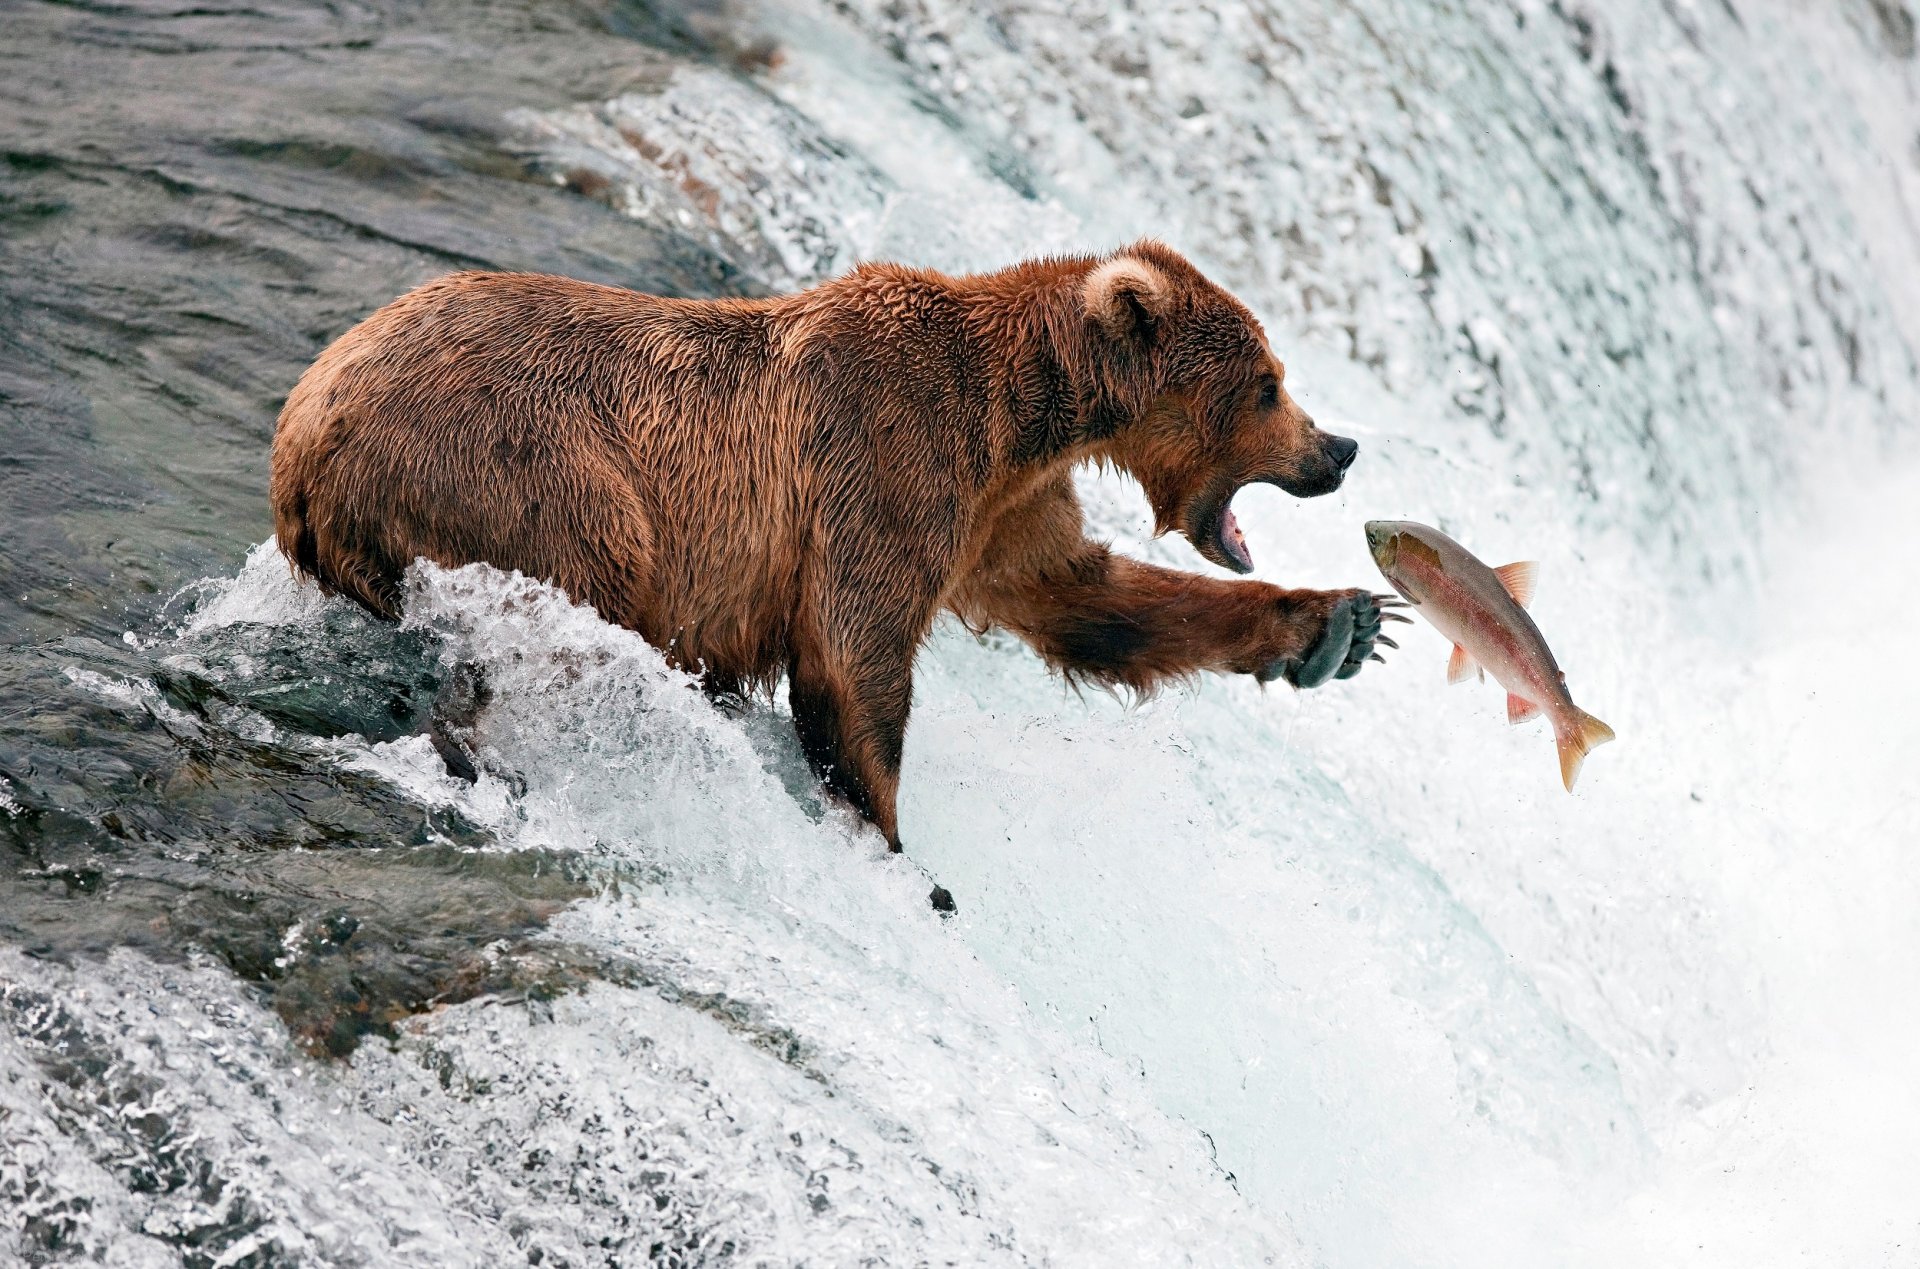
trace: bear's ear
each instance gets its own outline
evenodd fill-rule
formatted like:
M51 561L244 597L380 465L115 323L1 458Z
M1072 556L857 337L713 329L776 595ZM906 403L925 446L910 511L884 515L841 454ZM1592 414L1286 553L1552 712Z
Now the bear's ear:
M1156 325L1166 312L1169 290L1167 280L1158 269L1137 257L1121 255L1099 265L1089 273L1083 285L1083 299L1088 316L1115 339L1143 344L1150 342Z

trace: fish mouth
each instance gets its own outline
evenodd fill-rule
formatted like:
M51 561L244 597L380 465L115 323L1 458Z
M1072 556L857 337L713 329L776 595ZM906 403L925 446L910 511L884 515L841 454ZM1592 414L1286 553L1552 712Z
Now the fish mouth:
M1236 484L1217 497L1203 501L1195 518L1196 529L1188 530L1188 536L1202 556L1219 565L1241 574L1251 573L1254 565L1250 549L1231 506L1232 500L1243 486Z
M1396 553L1395 530L1390 522L1374 520L1366 522L1364 529L1369 550L1378 566L1384 569L1392 566Z

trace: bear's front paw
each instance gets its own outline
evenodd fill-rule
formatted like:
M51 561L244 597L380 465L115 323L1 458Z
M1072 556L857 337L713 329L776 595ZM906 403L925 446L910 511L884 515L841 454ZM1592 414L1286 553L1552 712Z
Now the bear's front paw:
M1315 607L1325 606L1319 629L1303 655L1277 657L1255 676L1264 683L1280 677L1296 688L1312 688L1334 678L1345 679L1355 676L1367 660L1383 660L1375 650L1377 644L1398 648L1396 642L1380 633L1383 620L1410 621L1405 616L1383 609L1406 606L1399 598L1357 590L1312 593Z

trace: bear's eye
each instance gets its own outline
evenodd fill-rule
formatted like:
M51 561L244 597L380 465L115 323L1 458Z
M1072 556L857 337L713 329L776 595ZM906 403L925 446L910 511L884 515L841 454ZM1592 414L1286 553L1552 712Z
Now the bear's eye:
M1279 400L1279 390L1276 382L1270 379L1262 382L1258 392L1258 404L1261 409L1270 411L1277 408Z

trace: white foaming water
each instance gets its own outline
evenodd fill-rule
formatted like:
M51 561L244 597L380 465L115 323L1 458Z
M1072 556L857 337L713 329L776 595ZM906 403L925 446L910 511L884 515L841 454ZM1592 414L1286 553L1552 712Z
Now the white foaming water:
M64 1032L170 1070L133 1089L198 1134L191 1159L322 1262L497 1263L504 1253L701 1262L1408 1265L1913 1263L1920 1240L1920 1029L1907 1005L1919 956L1919 673L1876 645L1920 616L1897 560L1920 476L1826 479L1910 443L1920 311L1916 277L1915 75L1865 4L1822 18L1767 4L1398 6L1381 2L1275 14L1259 6L1123 13L1021 4L774 5L752 18L782 58L757 79L689 66L657 90L517 121L555 170L596 169L636 217L673 216L782 286L880 254L958 269L1155 232L1198 258L1262 312L1308 408L1364 445L1347 491L1306 505L1251 489L1236 507L1263 574L1299 586L1367 583L1361 520L1403 514L1440 524L1490 560L1540 559L1538 615L1582 704L1618 731L1566 797L1543 723L1509 729L1494 688L1444 686L1444 642L1416 627L1387 666L1307 695L1213 679L1134 708L1066 692L1014 641L943 629L921 660L902 799L907 861L814 797L779 712L723 718L640 642L528 583L478 569L421 576L408 616L485 666L496 692L481 738L494 772L470 790L447 780L424 742L327 742L341 758L492 827L506 848L576 848L603 862L610 889L561 916L553 936L605 954L612 981L547 1005L479 1001L436 1012L336 1069L294 1060L278 1027L213 968L6 966L40 1025L0 1052L1 1086L40 1189L0 1171L0 1193L90 1199L99 1245L136 1264L147 1210L94 1164L116 1126L21 1096ZM265 546L194 615L201 635L240 620L313 625L324 609ZM1097 530L1162 563L1206 569L1181 542L1151 542L1137 490L1102 479L1085 487ZM955 891L961 915L936 921L921 868ZM1845 479L1847 503L1809 512L1807 492Z
M420 741L340 746L343 758L494 826L505 848L572 847L603 861L613 889L564 913L552 935L609 957L611 982L548 1004L475 1001L412 1022L398 1047L365 1046L345 1069L295 1060L281 1027L214 968L158 969L131 957L63 972L12 957L14 1040L6 1060L24 1167L48 1197L98 1196L93 1226L126 1253L166 1221L95 1164L129 1104L172 1125L184 1168L205 1167L265 1240L325 1263L495 1264L512 1246L571 1261L606 1246L630 1262L658 1243L682 1261L1466 1264L1651 1263L1708 1245L1707 1263L1746 1264L1784 1246L1829 1264L1888 1263L1911 1229L1914 1025L1901 1008L1920 886L1904 770L1920 747L1920 674L1826 686L1806 668L1833 658L1834 632L1813 614L1845 610L1882 581L1864 561L1898 516L1845 516L1781 576L1803 613L1736 666L1722 638L1672 639L1692 700L1642 675L1584 675L1624 738L1595 754L1577 800L1560 793L1544 731L1506 728L1495 693L1440 686L1443 644L1428 632L1348 702L1215 684L1132 711L1063 693L1024 651L948 632L927 657L907 776L910 861L886 856L872 834L813 806L781 718L724 718L650 648L541 587L482 568L422 574L408 611L486 669L497 694L480 736L490 764L516 778L455 786ZM61 1043L120 1055L109 1110L79 1094L45 1107L27 1095ZM266 546L225 593L226 611L294 612L286 570ZM918 863L958 892L959 919L934 918ZM1894 509L1920 488L1910 477L1867 503Z
M104 1111L86 1099L22 1121L37 1155L113 1137L120 1102L132 1100L193 1143L182 1166L208 1165L230 1202L264 1218L256 1241L336 1262L362 1256L424 1264L495 1263L508 1240L569 1264L607 1247L626 1262L728 1260L840 1263L1271 1263L1286 1256L1285 1217L1261 1216L1226 1185L1198 1133L1164 1113L1123 1065L1033 1015L1006 978L981 962L963 930L929 911L925 875L836 812L822 822L782 784L801 764L785 736L764 751L651 648L541 586L480 567L420 577L408 619L446 635L449 654L481 663L498 700L484 720L483 749L522 786L509 796L492 776L457 801L500 833L504 847L576 848L605 863L611 891L555 921L553 935L605 953L616 981L541 1007L477 1003L421 1020L394 1052L365 1047L346 1071L300 1069L276 1026L210 969L154 970L126 957L91 970L49 971L15 956L5 967L20 1045L7 1074L24 1087L61 1043L193 1064L192 1095L134 1078ZM263 547L199 631L215 630L237 611L293 612L284 566ZM405 740L346 756L440 802L452 787L425 745ZM333 1119L324 1151L298 1148L314 1129L276 1111L285 1102ZM102 1241L145 1226L137 1203L102 1218ZM421 1206L363 1205L362 1182ZM220 1036L211 1071L192 1037ZM55 1199L22 1182L25 1201L57 1211ZM259 1124L229 1125L249 1097ZM117 701L128 689L103 679L97 690ZM253 1127L244 1152L224 1140Z

